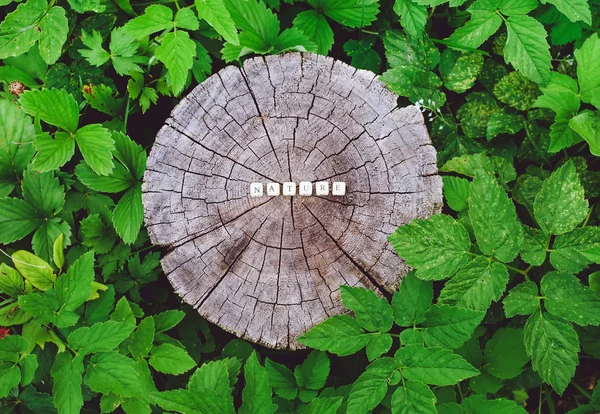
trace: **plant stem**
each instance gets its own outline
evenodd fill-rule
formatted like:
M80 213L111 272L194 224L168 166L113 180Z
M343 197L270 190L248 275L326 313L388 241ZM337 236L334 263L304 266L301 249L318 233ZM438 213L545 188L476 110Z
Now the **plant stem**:
M590 393L577 383L574 381L572 381L571 384L572 385L583 395L590 400L592 400L592 397Z

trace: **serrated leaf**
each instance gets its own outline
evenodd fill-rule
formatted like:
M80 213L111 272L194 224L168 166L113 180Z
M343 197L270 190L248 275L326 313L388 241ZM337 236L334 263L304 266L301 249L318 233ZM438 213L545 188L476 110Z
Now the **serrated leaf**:
M191 391L182 389L176 389L159 393L157 392L152 394L151 399L153 403L158 405L165 410L170 411L175 411L183 413L198 414L209 414L222 413L227 414L235 412L232 406L228 404L226 399L221 398L213 391L209 389L203 389L202 392Z
M296 398L298 392L298 388L294 374L291 370L284 365L274 362L268 358L265 359L265 367L267 374L269 383L276 394L282 398L290 400Z
M586 218L588 211L588 203L585 198L584 191L574 165L570 160L552 173L550 177L544 181L542 188L535 198L534 205L534 212L535 218L541 229L547 233L559 235L569 232Z
M585 111L568 120L568 126L580 136L588 143L590 152L594 155L600 157L600 117L597 113L593 113L589 111Z
M112 219L115 229L124 242L128 244L133 244L136 240L143 222L143 212L142 199L141 182L130 189L122 196L114 210Z
M132 335L128 348L134 358L146 357L150 351L155 337L155 328L154 319L151 317L145 317L140 323Z
M300 387L311 390L319 390L324 386L328 376L329 376L330 362L326 353L318 351L312 351L301 365L297 365L294 371L294 375L297 383Z
M172 91L175 96L179 95L183 90L188 77L188 74L193 64L193 59L196 53L196 48L195 44L190 38L187 32L179 30L180 31L171 32L166 35L155 52L156 58L164 64L168 71Z
M512 202L493 176L486 174L477 174L470 186L469 199L469 218L480 249L484 254L493 256L503 262L511 262L518 254L523 238L522 226L517 219L515 207Z
M416 276L425 280L442 280L451 276L468 261L471 243L467 232L463 226L448 215L434 215L428 220L416 219L406 225L399 227L388 239L395 251L405 260L407 264L416 268Z
M79 107L74 97L65 90L52 88L53 89L32 90L24 92L20 98L19 102L24 111L30 115L38 117L47 123L58 127L70 132L74 132L77 128L79 117Z
M103 39L101 34L93 29L90 35L84 30L82 30L81 38L82 42L88 49L78 49L78 51L91 65L100 66L107 62L111 58L110 54L102 47Z
M22 188L24 200L37 210L38 217L43 218L51 218L62 210L65 200L65 192L57 177L56 179L53 172L43 173L39 173L28 170L24 172Z
M58 303L53 295L45 295L38 293L32 293L25 295L21 295L18 300L19 308L35 318L36 323L56 323L56 318L55 314L58 308Z
M323 15L314 10L307 10L299 13L293 20L293 26L300 30L312 41L318 45L318 53L324 55L328 54L331 49L334 42L334 33L326 19Z
M508 36L504 51L505 62L510 63L522 73L527 78L537 83L543 84L547 82L550 76L551 58L549 51L549 46L546 40L547 34L542 24L532 17L525 15L514 15L506 19L506 24Z
M246 361L244 368L244 376L246 383L242 392L242 405L239 410L239 414L262 413L267 414L274 413L278 407L272 403L272 391L268 382L266 369L260 365L256 352L254 351Z
M29 204L20 199L4 197L6 198L0 198L0 224L2 227L2 232L0 232L0 243L10 243L23 238L39 227L41 223L37 213Z
M475 329L485 316L485 312L460 307L435 304L425 313L425 321L421 324L424 328L421 332L427 346L432 347L438 346L453 349L460 347L463 343L471 337Z
M114 140L112 139L110 131L99 124L88 124L75 132L75 139L80 150L86 162L91 168L95 172L99 175L109 175L115 166L112 160L112 152L114 149Z
M36 371L39 365L36 354L30 354L20 359L19 364L21 367L21 385L25 386L29 385L32 381L34 377Z
M386 332L390 330L393 324L392 309L386 300L382 298L378 298L376 294L371 290L359 287L341 286L340 289L342 302L346 307L354 312L357 320L365 330L373 332L375 331Z
M55 404L61 414L79 414L83 406L82 385L82 377L84 369L83 364L83 356L77 355L73 358L70 352L57 353L54 364L51 370L51 374L54 382L52 391Z
M41 172L48 172L62 167L65 163L71 159L74 154L75 148L75 140L68 134L60 131L55 133L54 140L47 132L37 136L34 142L34 146L37 151L33 164L34 169Z
M51 65L55 63L62 54L62 48L66 41L69 28L68 21L65 13L65 9L59 6L55 6L49 9L38 25L40 34L39 43L39 51L41 56L47 64Z
M173 13L170 8L160 4L152 4L144 9L144 14L138 16L128 21L124 26L124 31L136 39L141 39L154 33L168 29L173 27Z
M134 324L112 321L105 321L107 322L96 323L90 327L82 327L75 330L67 337L69 345L72 349L77 350L79 354L85 355L86 354L104 351L110 351L114 349L130 335L135 328Z
M55 284L55 292L57 300L61 307L69 311L74 311L89 298L92 292L92 283L94 279L94 256L93 252L88 252L83 255L69 267L68 271L57 280Z
M23 277L39 290L46 291L53 287L56 277L51 266L47 262L27 251L20 250L12 254L13 261L16 269L20 272Z
M439 70L445 85L448 89L462 94L473 86L483 66L484 60L481 54L473 52L461 53L451 49L446 49L440 59Z
M393 337L388 333L380 333L372 336L365 349L367 356L368 360L372 361L378 358L382 355L390 350L393 343Z
M512 288L507 296L503 301L504 309L506 317L512 317L516 315L528 315L533 313L539 309L540 305L538 297L538 287L533 281L527 281Z
M23 278L18 271L10 267L5 263L0 263L0 291L7 295L12 297L16 297L23 294L25 286Z
M510 113L504 110L500 110L493 113L489 118L486 131L486 137L489 141L501 134L506 134L513 135L525 128L526 122L524 118L521 115Z
M552 4L563 14L572 22L582 21L588 25L592 25L592 17L589 5L587 0L545 0L549 3Z
M514 328L501 328L495 332L491 339L487 341L484 353L485 361L483 368L486 372L497 378L504 379L510 379L516 377L523 371L523 367L529 360L524 346L523 337L523 330ZM510 350L510 352L505 351Z
M396 0L393 7L394 12L400 17L400 23L407 33L414 37L419 37L423 35L428 16L426 7L415 3L411 0Z
M222 36L224 40L234 45L239 45L239 40L236 28L230 14L224 4L223 0L195 0L195 3L199 18L206 21Z
M336 414L343 402L343 397L339 396L337 397L321 397L313 399L310 403L306 408L303 414Z
M366 413L376 407L384 398L388 389L388 382L397 370L398 366L397 362L391 358L380 358L370 364L354 383L350 391L348 398L347 412L358 413Z
M537 0L516 0L510 1L500 2L499 8L502 13L509 16L514 15L524 15L535 9L539 5ZM484 0L483 4L487 3ZM489 2L489 3L494 4L494 2Z
M354 28L367 26L376 19L379 9L379 4L371 0L309 0L308 2L312 7L341 24L348 27Z
M465 379L478 375L479 371L472 366L461 357L444 348L428 347L426 348L421 345L415 344L411 344L399 349L396 353L394 357L402 369L402 375L407 379L422 382L426 384L437 385L453 385Z
M456 275L445 284L440 294L439 303L451 303L471 309L480 310L487 310L493 301L499 300L506 288L509 278L508 271L503 264L489 260L483 257L477 257L458 271Z
M111 352L101 352L93 355L89 362L84 379L85 383L89 386L92 391L107 394L111 392L117 395L126 397L141 396L139 376L134 368L134 361L127 357L115 351Z
M594 33L587 38L580 48L574 51L574 55L577 62L577 74L580 90L580 95L583 102L598 104L600 91L600 78L596 75L600 69L600 39L597 33Z
M494 94L499 101L506 104L511 107L521 111L525 111L531 108L534 104L539 93L538 85L525 78L520 72L514 71L516 72L511 72L499 79L493 90Z
M469 48L478 48L498 30L502 24L502 19L498 14L493 11L487 10L471 10L471 19L463 26L455 30L453 34L446 40L450 43Z
M476 414L498 413L507 414L526 414L527 412L522 406L518 405L516 401L504 398L500 398L492 400L488 400L484 395L473 395L464 399L461 404L465 412Z
M437 400L434 394L428 386L418 381L411 381L409 380L396 390L392 396L391 406L392 414L438 414L435 405Z
M571 116L564 113L558 113L553 124L551 125L550 132L550 143L547 151L550 153L555 153L583 141L583 138L571 128L569 126L569 121L571 120Z
M568 233L556 237L555 241L550 252L550 263L558 270L564 271L575 274L586 268L592 262L583 254L587 250L600 247L600 227L584 227L582 228L577 228Z
M342 356L350 355L357 352L361 349L366 346L370 339L370 335L364 332L359 323L354 319L347 315L335 315L310 329L310 330L298 338L299 342L303 344L319 350L327 351Z
M152 316L154 318L155 324L156 333L164 332L176 326L184 318L185 314L183 311L177 310L168 310Z
M555 271L545 275L540 284L541 292L544 297L544 306L549 313L564 318L581 326L600 325L600 298L588 287L581 284L579 280L571 274L564 272Z
M424 281L416 277L414 272L411 271L403 278L398 291L394 293L391 303L395 322L400 326L409 327L422 323L425 318L425 313L431 306L433 298L433 291L432 282L428 281Z
M524 337L526 352L531 357L533 369L538 372L543 380L551 385L557 393L562 394L570 382L575 373L575 369L578 364L579 343L577 333L570 324L562 318L551 315L545 312L534 312L527 322L524 329Z
M222 398L229 401L231 406L234 403L231 395L231 388L228 373L228 366L226 361L220 360L215 361L211 361L200 366L190 378L188 385L188 389L199 392L208 389L213 391Z
M12 56L18 56L28 51L36 42L39 38L39 32L35 29L37 21L42 17L47 8L47 2L44 0L29 0L18 5L14 11L7 14L0 25L0 59L4 59Z
M546 108L550 109L565 116L570 117L578 112L580 105L580 101L577 83L574 79L567 75L552 71L548 83L540 88L543 95L538 97L534 104L535 107Z
M174 375L178 375L188 371L196 366L196 362L190 357L187 351L174 345L166 343L164 343L152 349L150 358L148 362L157 371Z

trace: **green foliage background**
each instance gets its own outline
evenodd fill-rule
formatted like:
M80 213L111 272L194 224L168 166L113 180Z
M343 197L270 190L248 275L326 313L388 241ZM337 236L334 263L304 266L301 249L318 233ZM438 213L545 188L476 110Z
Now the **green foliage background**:
M115 412L129 413L345 413L506 413L547 412L594 413L600 411L600 391L594 388L600 373L600 211L600 49L598 0L283 0L161 0L142 2L127 0L0 0L0 85L0 409L4 412L44 413ZM341 299L352 314L331 317L300 338L309 350L292 353L266 350L229 336L180 304L159 269L160 252L152 248L142 224L141 181L155 132L182 94L228 63L238 64L249 56L288 52L313 52L332 56L377 73L400 98L399 105L413 103L422 109L437 150L446 206L442 214L401 227L388 237L391 244L413 269L389 302L362 288L341 287Z

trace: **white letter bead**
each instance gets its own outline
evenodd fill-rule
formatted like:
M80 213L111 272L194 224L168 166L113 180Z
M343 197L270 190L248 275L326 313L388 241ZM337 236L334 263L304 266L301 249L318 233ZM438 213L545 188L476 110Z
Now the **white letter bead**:
M263 195L263 184L261 183L251 183L250 188L250 193L251 197L262 197Z
M311 196L312 194L312 183L310 182L300 182L299 187L299 195L304 196Z
M292 182L284 182L283 185L283 195L286 196L292 196L296 195L296 183Z
M346 183L344 182L334 182L332 186L332 195L337 196L344 196L346 192Z
M279 183L268 183L267 186L267 195L270 196L279 196L280 194L280 187Z
M329 193L329 183L327 182L317 182L316 185L316 195L321 196L327 196Z

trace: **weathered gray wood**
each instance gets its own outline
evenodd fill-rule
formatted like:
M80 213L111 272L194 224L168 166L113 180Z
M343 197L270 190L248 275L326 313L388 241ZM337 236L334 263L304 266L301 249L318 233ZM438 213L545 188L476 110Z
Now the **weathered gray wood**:
M397 108L397 99L373 73L356 69L331 58L310 54L291 53L245 60L243 68L228 66L206 80L181 101L159 133L149 158L143 186L145 219L152 242L169 248L161 264L176 292L205 318L240 337L275 348L299 348L297 337L329 316L343 312L339 292L339 285L365 286L383 295L396 289L407 268L386 240L398 225L439 212L441 205L441 178L437 175L436 156L421 114L416 107ZM345 197L248 197L251 182L287 182L346 181L348 190Z

